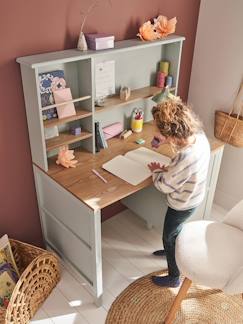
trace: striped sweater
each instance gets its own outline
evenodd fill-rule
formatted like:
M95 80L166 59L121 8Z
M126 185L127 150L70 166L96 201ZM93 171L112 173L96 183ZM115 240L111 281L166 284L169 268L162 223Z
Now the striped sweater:
M166 194L167 196L168 205L172 208L178 210L185 210L196 207L203 201L205 193L208 169L210 157L210 147L207 139L204 133L201 132L195 135L196 137L195 143L183 149L172 159L167 172L161 172L161 170L155 170L153 173L153 181L156 188Z

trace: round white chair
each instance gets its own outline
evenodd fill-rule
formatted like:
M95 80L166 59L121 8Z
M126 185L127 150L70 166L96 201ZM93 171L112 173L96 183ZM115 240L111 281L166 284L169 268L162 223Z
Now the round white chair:
M186 223L177 238L176 243L176 261L181 273L185 278L170 310L165 320L165 324L172 324L175 318L176 313L180 306L182 301L185 297L192 282L212 288L219 289L228 294L234 294L243 293L243 255L242 251L243 247L243 201L240 201L233 209L228 212L223 222L205 221L197 221Z

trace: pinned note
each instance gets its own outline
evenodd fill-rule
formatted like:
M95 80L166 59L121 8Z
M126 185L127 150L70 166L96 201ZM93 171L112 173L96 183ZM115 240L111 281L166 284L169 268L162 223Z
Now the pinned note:
M115 93L115 61L113 60L111 61L107 61L99 63L96 64L95 69L95 94L96 100L102 97L105 97L111 95Z

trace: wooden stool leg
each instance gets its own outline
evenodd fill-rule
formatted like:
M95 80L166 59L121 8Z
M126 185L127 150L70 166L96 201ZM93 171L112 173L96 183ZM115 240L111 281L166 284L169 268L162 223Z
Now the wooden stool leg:
M192 281L187 278L185 278L179 291L165 319L165 324L173 324L173 322L176 316L176 314L180 306L182 301L185 297L189 288L190 288Z

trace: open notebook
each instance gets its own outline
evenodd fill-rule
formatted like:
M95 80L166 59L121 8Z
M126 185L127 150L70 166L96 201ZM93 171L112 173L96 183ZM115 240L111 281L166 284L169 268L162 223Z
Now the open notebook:
M142 147L132 151L130 151L123 156L119 155L114 158L106 163L102 165L103 169L104 169L117 176L129 183L133 185L137 185L143 181L151 176L151 172L147 165L152 162L158 162L162 165L168 165L170 162L170 158L154 151L146 148Z

